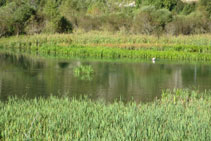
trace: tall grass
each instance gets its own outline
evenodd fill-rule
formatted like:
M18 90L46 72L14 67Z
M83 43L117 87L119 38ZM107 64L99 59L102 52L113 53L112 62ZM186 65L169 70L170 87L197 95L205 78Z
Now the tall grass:
M131 45L131 44L139 46L145 44L149 46L151 45L155 46L155 45L159 46L168 45L186 45L203 46L207 46L211 47L211 35L209 34L193 35L183 36L185 35L175 36L169 36L165 35L158 38L156 36L142 35L131 35L114 33L102 32L87 32L89 33L85 33L63 34L41 34L33 35L15 36L11 37L3 38L0 39L0 45L11 44L15 44L29 42L36 44L37 43L38 45L44 43L48 42L55 43L62 43L71 44L69 43L77 44L81 44L88 45L93 44L97 45L108 44L123 45Z
M211 61L211 57L210 53L189 52L172 50L166 50L146 49L137 49L139 50L133 49L114 48L116 47L109 48L107 47L102 47L82 46L78 45L62 46L64 47L53 45L55 46L47 45L43 45L39 47L21 48L16 48L8 49L7 47L7 51L9 50L15 52L24 53L26 52L34 54L33 53L45 56L47 55L51 56L64 57L79 57L100 58L115 59L120 58L141 59L145 58L146 59L152 59L150 58L155 57L159 59L180 60L202 61Z
M42 98L38 99L28 100L12 98L7 103L0 102L0 139L3 140L197 140L211 140L211 113L211 97L209 96L211 92L204 92L201 96L197 91L181 90L176 90L172 92L168 91L163 92L163 98L160 100L155 100L153 103L142 104L131 103L125 104L118 102L111 104L105 104L101 101L95 102L87 99L81 100L51 97L47 99Z
M106 58L144 58L157 57L163 59L169 59L192 60L210 60L211 48L211 35L203 35L181 36L176 37L174 36L163 36L159 38L153 36L137 35L112 34L108 33L94 32L82 34L83 33L66 34L42 35L24 36L5 38L0 39L0 48L16 52L23 52L36 53L44 55L67 56L81 56L85 57Z

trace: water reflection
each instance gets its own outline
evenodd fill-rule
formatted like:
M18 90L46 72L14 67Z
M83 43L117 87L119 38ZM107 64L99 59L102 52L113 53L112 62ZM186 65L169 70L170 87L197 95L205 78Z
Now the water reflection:
M1 97L2 85L2 78L0 74L0 95Z
M134 63L122 62L89 61L81 60L67 60L45 59L36 58L29 56L20 55L0 54L0 98L5 99L9 96L27 97L32 98L41 96L46 97L50 95L78 97L85 95L93 99L100 99L106 101L113 101L120 98L124 101L128 101L132 99L138 102L141 101L151 101L156 97L160 97L162 89L185 88L198 88L202 90L211 88L211 65L204 65L196 64L198 65L184 64L170 64L167 62L162 63L156 62L155 64L150 61L144 63L132 62ZM81 65L90 65L93 67L95 75L91 81L81 80L74 76L74 68Z
M64 69L68 67L69 65L69 63L67 62L59 62L58 64L60 68Z

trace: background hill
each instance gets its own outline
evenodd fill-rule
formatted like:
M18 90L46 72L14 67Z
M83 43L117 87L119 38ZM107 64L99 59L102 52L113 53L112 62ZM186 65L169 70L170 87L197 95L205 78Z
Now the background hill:
M180 0L138 0L134 1L128 0L0 0L0 36L7 36L21 34L48 33L69 33L75 30L81 30L85 32L92 30L94 30L139 34L154 34L158 35L163 34L171 34L175 35L182 34L192 34L207 33L211 32L211 1L205 0L200 0L196 2L187 3Z

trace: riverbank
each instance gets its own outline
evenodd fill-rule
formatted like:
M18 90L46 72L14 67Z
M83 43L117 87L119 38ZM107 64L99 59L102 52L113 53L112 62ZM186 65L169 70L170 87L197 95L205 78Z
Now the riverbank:
M134 103L124 104L120 102L109 104L105 104L101 101L91 101L87 99L79 100L64 98L59 98L53 97L46 99L41 98L32 100L12 98L7 103L0 102L0 139L3 140L53 140L105 140L185 140L210 140L211 125L211 101L210 96L211 92L204 92L203 94L196 91L184 90L176 90L172 92L169 91L163 92L163 98L150 103L145 103L138 104Z
M92 32L88 33L61 34L46 35L42 34L40 35L12 37L0 39L0 48L9 51L18 52L43 55L44 56L48 55L52 56L61 57L67 56L65 57L76 56L80 57L101 58L109 58L113 59L124 58L129 58L136 59L140 58L145 59L151 59L153 56L159 59L180 60L203 61L211 61L211 35L203 35L181 36L163 36L159 38L154 36L136 35L114 34L102 32Z

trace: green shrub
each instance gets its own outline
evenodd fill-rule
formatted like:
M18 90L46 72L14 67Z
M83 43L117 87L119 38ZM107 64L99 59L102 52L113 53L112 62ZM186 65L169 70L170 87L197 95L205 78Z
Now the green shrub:
M172 12L177 14L181 13L181 12L183 9L185 5L185 3L184 3L180 0L178 0L176 5L172 10Z
M70 22L63 16L61 16L58 8L60 3L59 2L61 1L52 0L48 0L46 4L45 5L44 12L47 18L46 22L46 26L44 30L46 32L53 33L60 32L58 33L72 32L72 27L73 29L71 22Z
M185 16L184 15L178 16L176 16L173 20L173 21L168 24L167 23L166 29L167 33L174 35L184 34L185 35L194 34L198 34L205 33L209 32L209 22L207 18L202 14L204 13L198 12L194 12L189 15Z
M142 7L140 11L135 15L133 28L133 32L137 33L148 34L152 34L153 30L154 32L155 26L153 25L153 21L152 12L156 11L154 6L145 6L143 7Z
M155 26L156 26L155 34L159 36L164 31L166 24L172 21L172 15L170 11L166 9L158 9L160 10L156 10L153 14L152 16L153 16Z
M72 32L73 28L71 23L64 17L61 17L58 23L58 32L61 33L68 33Z
M105 22L106 18L102 17L98 17L86 16L83 16L79 17L75 19L77 22L76 21L77 25L75 28L82 29L87 32L89 31L96 30L100 30L100 29L103 24L107 24Z
M9 3L11 4L6 5L8 6L0 7L0 37L6 35L10 35L14 33L12 32L14 32L12 28L13 20L13 12L14 12L16 8L16 4L14 3ZM8 16L5 16L6 15Z
M124 6L133 1L131 0L60 0L0 0L0 36L8 36L16 34L31 34L44 32L49 33L71 33L74 27L76 30L81 29L87 32L94 30L104 30L114 32L122 31L125 33L131 33L154 34L159 37L162 34L175 31L175 23L182 23L183 26L177 34L194 34L211 32L208 25L196 21L192 18L189 18L191 13L197 13L201 11L202 21L209 21L211 18L211 1L205 0L201 0L197 3L185 3L180 0L135 0L136 4L136 7L132 7ZM181 15L186 15L184 23L182 21ZM172 23L172 19L179 19L179 22L173 21ZM198 16L197 19L201 20ZM209 28L205 28L206 25Z
M125 29L129 30L132 22L132 18L130 16L126 15L123 13L120 13L116 14L111 14L107 16L102 17L104 18L104 23L103 23L101 28L103 28L105 30L113 32L120 31L120 29L124 27Z
M152 5L156 7L158 9L166 8L167 9L171 11L176 8L180 3L181 5L180 0L137 0L138 5Z
M187 3L186 5L185 3L183 10L182 9L182 14L187 15L193 12L194 10L195 12L196 7L196 3Z
M200 0L200 4L205 7L205 9L208 13L211 19L211 1L207 0Z
M0 0L0 7L6 4L6 0Z
M172 15L170 11L166 9L161 9L155 10L157 9L153 6L144 6L146 7L142 7L141 11L135 17L134 25L134 29L133 30L140 33L145 34L152 34L152 33L157 35L162 33L164 31L166 24L170 22L172 19Z
M34 9L30 7L31 6L24 4L25 5L20 5L16 4L18 3L12 2L7 5L0 8L0 21L1 19L0 26L0 36L6 35L19 34L23 33L24 31L25 24L30 17L34 14ZM8 16L5 16L6 15Z
M31 16L26 23L26 25L24 31L26 34L31 34L29 35L41 33L44 29L45 25L45 19L44 15L43 15L40 13L36 13L36 14Z

